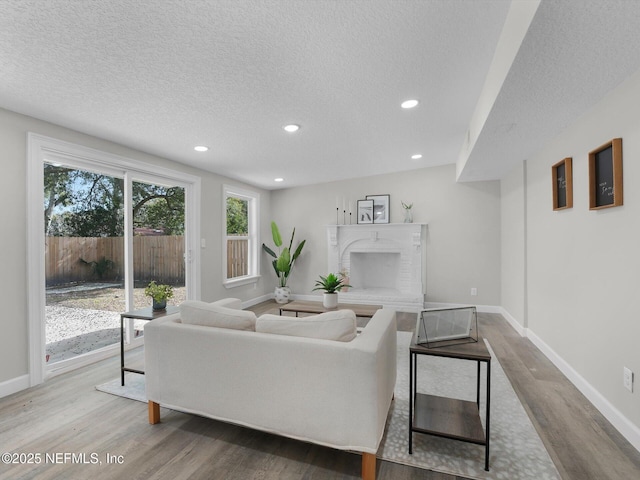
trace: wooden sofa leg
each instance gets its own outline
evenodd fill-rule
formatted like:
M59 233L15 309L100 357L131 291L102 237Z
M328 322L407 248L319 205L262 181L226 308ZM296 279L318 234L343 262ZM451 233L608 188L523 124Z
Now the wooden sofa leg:
M148 407L149 423L152 424L156 424L160 422L160 405L157 403L149 400L148 403Z
M369 453L362 453L362 480L375 480L376 474L376 455Z

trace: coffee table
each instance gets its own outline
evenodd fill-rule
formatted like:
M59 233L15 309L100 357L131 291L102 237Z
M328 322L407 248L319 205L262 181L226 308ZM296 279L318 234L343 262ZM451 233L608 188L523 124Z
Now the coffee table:
M285 312L295 312L297 318L299 313L307 313L318 314L338 310L348 309L354 311L356 317L372 318L376 311L384 307L381 305L349 304L339 303L336 308L328 309L323 306L321 302L297 300L280 306L279 308L281 316Z

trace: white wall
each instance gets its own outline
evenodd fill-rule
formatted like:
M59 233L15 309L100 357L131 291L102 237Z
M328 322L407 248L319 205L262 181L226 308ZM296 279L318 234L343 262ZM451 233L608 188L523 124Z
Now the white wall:
M514 317L526 314L530 336L563 370L623 433L640 447L640 383L636 382L634 394L623 388L623 365L640 375L640 318L635 300L639 291L640 251L640 120L637 107L640 103L640 71L604 99L526 163L526 246L526 292L520 291L521 269L503 268L503 284L514 283L518 289L503 288L503 303ZM589 211L588 168L588 152L617 137L623 138L624 206L597 211ZM570 209L554 212L552 208L551 166L566 157L573 157L574 207ZM509 229L508 222L518 223L519 212L509 210L514 196L522 196L524 186L518 189L517 180L520 174L517 170L509 176L503 186L503 228ZM521 238L503 233L503 240L511 245L503 245L503 263L507 253L521 248ZM515 193L506 195L512 183Z
M309 295L318 276L327 273L327 256L326 225L336 223L336 197L345 197L354 203L367 195L390 194L391 208L390 223L402 223L405 216L400 202L413 203L413 217L415 223L428 223L426 256L427 270L426 287L427 301L472 303L482 305L500 305L500 182L455 183L455 164L389 175L374 176L282 190L272 192L272 216L279 226L283 237L288 240L292 228L296 226L296 236L308 242L290 278L290 285L294 294ZM471 287L477 287L478 295L473 297L469 294Z
M245 300L264 295L264 280L259 281L255 290L252 285L226 290L222 284L222 184L239 184L232 180L137 151L116 144L8 111L0 108L0 164L3 173L0 177L0 202L2 206L0 221L2 232L0 239L0 263L2 270L0 277L0 290L3 300L0 341L0 395L12 389L11 382L28 374L27 288L26 249L26 236L27 132L32 132L90 147L140 161L200 176L202 180L201 235L206 241L207 248L201 251L202 288L201 299L210 301L227 296L233 296ZM251 188L261 194L263 237L268 231L270 203L270 192ZM263 261L263 272L270 268L267 262Z
M522 163L501 180L501 279L503 279L501 286L501 295L502 305L509 315L509 319L519 331L527 327L527 322L525 301L526 295L525 282L526 278L525 237L525 216L526 212L525 197L525 164Z

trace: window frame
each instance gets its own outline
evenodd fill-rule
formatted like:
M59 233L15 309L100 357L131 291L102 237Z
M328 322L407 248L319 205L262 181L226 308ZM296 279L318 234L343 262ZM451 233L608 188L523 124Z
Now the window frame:
M39 134L27 132L27 248L28 256L27 269L28 283L27 287L29 340L29 386L36 386L49 378L120 353L120 345L116 344L47 366L45 356L46 341L45 328L45 238L43 226L43 165L58 159L63 164L71 167L108 174L125 180L125 202L131 203L131 182L138 181L168 184L185 188L185 251L187 266L185 278L188 299L198 300L201 295L201 282L200 253L196 242L200 237L201 178L186 173ZM129 209L125 208L125 258L129 258L127 251L132 251L132 232ZM128 293L127 308L133 304L129 283L133 277L133 265L128 259L126 268L131 270L125 276L125 289ZM143 339L134 339L124 348L129 349L142 344Z
M232 288L257 283L260 278L260 264L259 257L260 235L260 194L252 190L236 186L224 184L222 191L222 282L226 288ZM227 234L227 197L237 198L248 202L247 208L248 218L248 260L248 274L239 277L227 278L227 241L229 237ZM232 236L237 239L239 236Z

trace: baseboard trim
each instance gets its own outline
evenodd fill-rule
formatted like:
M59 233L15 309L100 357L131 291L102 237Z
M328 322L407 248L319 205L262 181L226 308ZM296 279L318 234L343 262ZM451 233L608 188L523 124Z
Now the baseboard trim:
M528 337L528 329L522 326L507 310L502 307L499 307L499 311L494 313L500 313L521 337Z
M26 374L0 383L0 398L2 398L26 389L30 387L30 379L28 374Z
M588 382L568 363L561 357L547 344L531 330L527 329L527 336L531 341L578 389L632 445L634 448L640 452L640 428L637 427Z
M263 302L270 300L274 298L274 294L272 292L271 294L267 294L247 300L242 302L242 305L243 309L246 308L251 307Z

